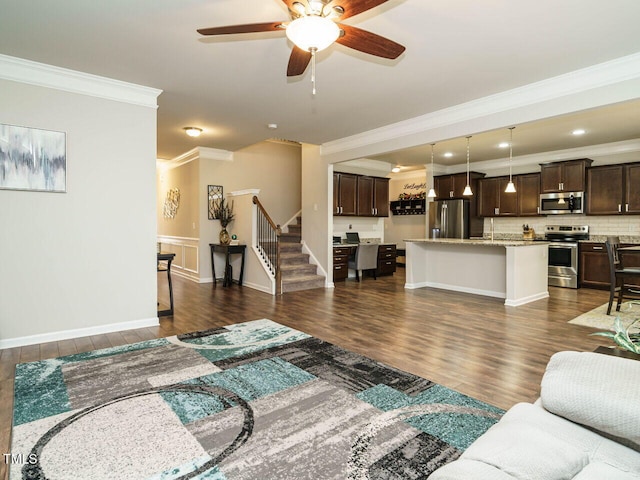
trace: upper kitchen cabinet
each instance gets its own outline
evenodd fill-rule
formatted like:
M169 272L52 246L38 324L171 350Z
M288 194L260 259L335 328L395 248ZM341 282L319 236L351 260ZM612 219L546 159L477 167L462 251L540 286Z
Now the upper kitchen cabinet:
M509 216L538 216L538 209L540 189L540 173L513 175L513 181L516 186L516 193L508 193L504 192L510 177L492 177L479 180L478 197L478 215L484 217Z
M509 181L509 177L492 177L479 180L478 185L478 215L484 217L507 216L516 216L518 211L518 192L508 193L504 191Z
M640 163L632 163L594 167L587 170L587 197L586 214L595 215L640 214L640 191L638 187L640 183Z
M541 193L570 192L580 192L585 190L586 176L586 170L592 163L592 159L580 159L575 160L545 164L541 164Z
M349 215L353 216L357 214L357 184L358 176L354 174L342 173L334 172L333 177L333 199L334 215Z
M389 178L365 176L358 176L357 189L357 216L389 217Z
M460 174L443 175L434 177L434 188L437 195L436 200L443 200L451 198L464 198L463 193L467 183L467 173L458 173ZM470 185L475 194L477 187L477 183L479 179L484 177L486 174L475 172L470 172L469 177Z
M540 182L540 173L532 173L530 174L524 174L513 177L517 178L516 185L518 200L518 216L537 216L539 212Z

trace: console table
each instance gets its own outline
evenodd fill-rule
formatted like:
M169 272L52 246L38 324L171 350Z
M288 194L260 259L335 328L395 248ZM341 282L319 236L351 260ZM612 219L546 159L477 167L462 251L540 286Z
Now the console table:
M167 273L169 293L170 295L170 308L168 309L158 311L158 316L169 316L173 315L174 304L172 287L171 272L171 263L175 257L175 253L157 253L157 271L159 272L166 271ZM166 267L160 263L161 261L166 262Z
M215 286L217 282L215 269L214 254L215 252L219 252L225 254L225 268L223 278L223 287L231 286L233 281L232 274L232 268L230 264L230 256L233 254L241 254L241 263L238 285L242 286L243 279L246 245L225 245L212 243L210 245L213 282Z

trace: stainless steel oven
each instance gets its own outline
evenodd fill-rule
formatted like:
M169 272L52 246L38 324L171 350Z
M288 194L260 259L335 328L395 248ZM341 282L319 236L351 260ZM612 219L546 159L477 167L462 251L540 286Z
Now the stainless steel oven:
M555 286L571 288L578 288L578 240L587 240L589 237L589 226L549 225L545 227L545 239L550 242L548 254L548 280L550 286Z

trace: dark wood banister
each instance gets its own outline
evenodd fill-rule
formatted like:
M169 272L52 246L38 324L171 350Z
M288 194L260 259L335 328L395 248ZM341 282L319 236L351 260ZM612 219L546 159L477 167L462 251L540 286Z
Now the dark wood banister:
M279 295L282 293L280 261L280 238L282 231L281 226L275 223L259 200L257 196L253 196L252 201L257 207L259 212L266 221L272 230L276 245L275 252L275 262L271 258L270 259L268 253L266 258L272 265L275 274L276 290L276 294ZM261 238L258 238L256 247L260 247ZM266 250L263 246L262 250Z
M280 225L275 224L275 223L259 200L257 196L253 196L253 203L257 205L258 209L262 212L266 219L278 236L281 234L281 229Z

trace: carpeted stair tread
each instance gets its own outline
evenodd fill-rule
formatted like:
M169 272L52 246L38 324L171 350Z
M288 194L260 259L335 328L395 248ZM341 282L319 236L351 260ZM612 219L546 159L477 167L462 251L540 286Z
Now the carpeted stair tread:
M295 276L282 279L282 293L319 288L325 288L325 277L319 275L309 274L311 275Z
M317 269L316 265L311 264L307 263L307 264L281 265L281 271L283 278L289 278L294 276L311 275L316 273Z
M296 252L287 252L285 253L281 253L280 259L281 261L281 265L290 265L309 264L309 254L302 253Z

